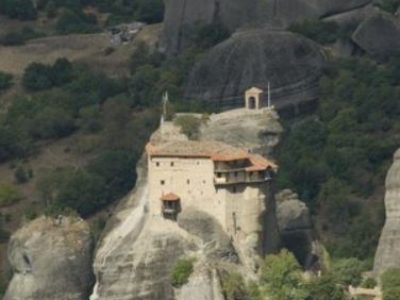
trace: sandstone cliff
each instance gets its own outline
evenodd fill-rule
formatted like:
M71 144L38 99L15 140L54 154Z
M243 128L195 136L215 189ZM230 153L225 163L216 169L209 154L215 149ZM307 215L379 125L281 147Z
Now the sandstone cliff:
M257 257L253 248L255 244L247 240L245 245L234 245L216 220L205 213L190 209L184 211L179 215L178 222L173 222L159 217L149 216L147 208L148 197L147 186L146 160L144 158L138 166L138 181L135 189L125 202L120 205L109 224L107 231L98 247L94 263L96 284L90 300L152 300L156 299L201 300L222 300L223 297L217 274L215 270L219 263L233 264L235 269L242 270L245 276L249 276L257 262ZM195 270L187 285L177 290L171 286L170 272L179 257L192 257L196 258ZM152 139L159 140L165 138L171 141L175 138L179 140L184 138L173 124L169 123L153 135ZM277 248L279 240L274 210L268 220L270 251ZM269 123L266 115L267 121L253 128L256 134L260 132L280 132L281 128L277 119L272 119ZM242 144L261 146L263 139L240 137ZM236 120L226 118L224 122L229 122L231 127L237 126ZM226 128L213 127L214 132L219 132L220 137ZM211 117L209 126L217 124L212 121L219 115ZM248 115L249 120L255 116Z
M386 179L386 191L385 198L386 220L379 242L374 261L374 273L378 275L388 269L393 268L400 268L400 149L394 154L394 161L388 172Z
M273 104L278 108L287 105L317 98L317 89L318 81L325 63L325 57L319 46L310 40L292 33L280 31L269 31L261 30L248 30L234 34L231 38L207 52L204 56L194 67L190 75L185 94L186 98L201 101L208 101L218 108L224 108L237 107L241 105L243 92L248 88L254 85L267 91L268 82L271 82Z
M91 270L93 243L88 225L81 219L61 217L56 219L41 217L28 224L16 232L11 238L9 245L8 256L13 269L13 276L3 300L87 300L94 280Z

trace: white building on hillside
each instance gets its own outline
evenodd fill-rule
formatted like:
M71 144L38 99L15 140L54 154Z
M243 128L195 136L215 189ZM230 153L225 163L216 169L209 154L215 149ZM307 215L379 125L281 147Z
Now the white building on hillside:
M259 218L261 213L267 209L266 205L272 179L278 167L275 163L257 154L250 153L246 150L234 147L221 142L209 141L176 141L157 145L149 143L146 147L148 158L148 180L149 184L150 214L170 219L175 220L181 211L189 207L193 207L209 214L217 219L228 234L236 239L242 239L250 234L261 233L262 229Z

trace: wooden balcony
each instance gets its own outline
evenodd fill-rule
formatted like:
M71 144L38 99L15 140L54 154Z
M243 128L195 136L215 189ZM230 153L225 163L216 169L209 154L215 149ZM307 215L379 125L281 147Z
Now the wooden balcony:
M264 174L255 174L251 175L248 173L244 173L245 175L232 176L232 175L228 176L214 177L214 183L217 187L218 186L230 185L239 184L264 183L272 180L272 176L267 172Z

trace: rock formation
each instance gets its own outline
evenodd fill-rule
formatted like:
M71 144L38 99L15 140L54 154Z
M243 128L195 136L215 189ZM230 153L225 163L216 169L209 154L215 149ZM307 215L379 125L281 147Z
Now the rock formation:
M216 271L214 270L201 269L191 276L188 283L182 287L178 292L177 290L176 300L225 300L220 284L220 279L218 276Z
M300 201L297 194L294 193L290 190L284 190L276 195L277 205L277 217L282 240L282 246L293 252L301 264L306 268L318 267L320 253L319 244L314 233L309 210L304 202Z
M374 261L374 273L378 275L388 269L393 268L400 268L400 149L394 154L394 161L388 172L386 179L386 191L385 198L386 220L379 242Z
M222 259L233 262L238 262L238 257L235 249L232 244L231 240L219 223L206 213L192 209L188 209L181 213L178 218L178 225L189 233L200 238L206 247L204 249L206 253L207 257L215 259Z
M373 15L362 22L352 36L353 41L362 49L372 56L383 59L387 58L391 55L400 51L400 21L395 17L387 13L382 12Z
M190 29L197 24L209 24L219 19L232 33L240 27L249 26L260 26L264 24L271 25L276 28L285 28L293 23L307 19L317 19L356 10L365 6L372 2L372 0L259 0L250 1L238 0L208 0L204 1L190 0L167 0L166 3L166 12L164 20L164 31L162 35L162 48L170 54L174 54L178 53L184 49Z
M253 114L250 112L244 113L243 109L237 109L217 114L213 114L202 128L200 138L206 140L218 140L237 147L248 149L266 156L271 154L274 148L278 145L283 129L279 121L279 117L275 114L266 112L265 114Z
M91 269L93 242L88 225L83 220L75 218L60 217L56 219L41 217L28 224L16 232L11 238L9 245L8 256L14 273L6 293L4 300L87 300L93 283L93 276Z
M231 38L212 49L195 65L190 75L189 81L186 87L185 98L208 101L217 108L237 107L242 105L242 95L245 90L254 85L267 91L267 83L271 81L273 104L278 108L291 104L313 99L317 97L317 86L325 61L324 56L319 46L308 39L292 33L279 31L251 30L234 34Z
M220 225L208 214L189 208L181 212L177 222L170 221L163 218L149 215L147 207L148 202L146 160L142 159L138 167L138 180L135 189L125 202L121 203L112 219L97 250L94 266L97 281L90 299L95 300L152 300L156 299L171 300L222 300L223 298L216 270L216 266L222 261L227 264L233 264L236 269L244 269L246 276L258 261L252 247L258 242L253 243L249 240L246 245L234 245ZM196 257L195 269L187 284L180 289L174 289L171 284L170 273L177 260L182 257ZM155 133L151 139L162 140L165 135L169 141L176 139L180 141L183 137L172 123ZM279 238L275 219L269 216L269 239L272 244L270 248L276 247L274 240ZM260 126L252 128L255 132L264 131L274 131ZM244 262L240 257L243 253L250 254ZM219 136L225 128L213 127L215 132L220 131ZM263 140L258 138L258 142L253 140L258 149ZM229 123L236 123L235 119L224 119ZM241 142L249 142L244 137ZM276 127L276 119L272 124ZM261 124L268 125L269 121ZM272 217L276 213L271 211Z

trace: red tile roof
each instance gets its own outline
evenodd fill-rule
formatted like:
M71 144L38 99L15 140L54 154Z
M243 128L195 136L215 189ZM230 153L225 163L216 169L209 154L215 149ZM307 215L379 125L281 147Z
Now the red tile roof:
M147 144L146 149L149 156L154 157L170 157L193 158L207 158L216 161L224 162L242 160L247 160L250 162L250 166L246 168L246 171L261 171L270 168L277 172L278 167L275 163L257 154L253 154L243 149L232 146L224 143L213 141L174 141L176 142L171 142L160 145L156 145L149 143Z
M173 193L169 193L167 194L163 194L160 199L163 201L173 202L174 201L179 201L180 197Z

